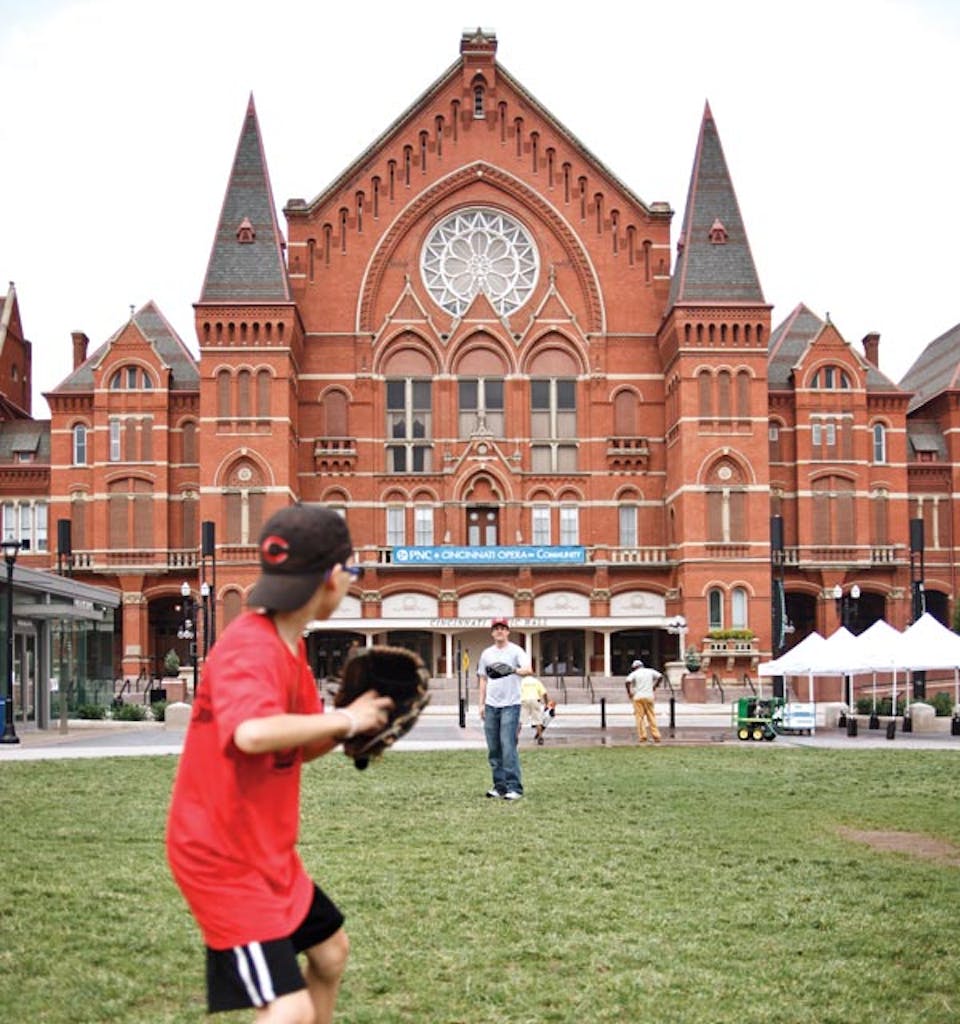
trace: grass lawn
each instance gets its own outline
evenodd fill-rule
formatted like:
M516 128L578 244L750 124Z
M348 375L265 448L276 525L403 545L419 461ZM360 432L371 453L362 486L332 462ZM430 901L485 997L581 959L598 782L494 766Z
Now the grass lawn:
M525 800L514 805L482 798L488 779L484 754L476 752L394 753L361 774L337 753L305 769L302 850L308 868L347 913L353 949L337 1018L354 1024L537 1024L541 1022L811 1022L955 1022L960 1020L960 815L957 804L960 752L787 750L772 744L714 747L549 749L524 752ZM167 872L161 840L174 758L134 758L0 764L0 1022L147 1024L203 1020L203 962L199 936ZM841 833L841 829L913 835L916 852L891 852Z

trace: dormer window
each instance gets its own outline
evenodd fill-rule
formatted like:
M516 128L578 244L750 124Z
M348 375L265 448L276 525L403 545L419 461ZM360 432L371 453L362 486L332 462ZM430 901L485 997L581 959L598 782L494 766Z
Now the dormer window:
M255 232L253 226L248 217L245 216L239 226L236 233L238 242L242 244L249 244L254 242L255 238Z
M728 240L728 234L726 228L719 219L715 219L709 233L709 239L712 244L726 244Z
M478 84L474 88L474 92L473 113L474 119L485 119L484 96L484 90L483 86Z

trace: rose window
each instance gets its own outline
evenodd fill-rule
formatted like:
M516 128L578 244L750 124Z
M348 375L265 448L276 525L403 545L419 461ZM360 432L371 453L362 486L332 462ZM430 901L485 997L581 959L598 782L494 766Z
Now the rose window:
M432 298L451 315L461 317L478 293L485 294L499 315L508 315L526 302L535 286L539 268L538 253L532 240L524 228L509 216L494 210L481 208L462 210L444 219L429 235L421 254L421 272L424 283Z

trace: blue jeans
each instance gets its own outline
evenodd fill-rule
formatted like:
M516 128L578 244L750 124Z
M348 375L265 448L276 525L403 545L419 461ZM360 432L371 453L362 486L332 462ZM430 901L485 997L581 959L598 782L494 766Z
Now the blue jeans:
M523 793L518 750L518 737L520 710L520 704L503 707L492 707L487 705L485 709L484 724L489 763L492 770L494 788L502 794L508 792Z

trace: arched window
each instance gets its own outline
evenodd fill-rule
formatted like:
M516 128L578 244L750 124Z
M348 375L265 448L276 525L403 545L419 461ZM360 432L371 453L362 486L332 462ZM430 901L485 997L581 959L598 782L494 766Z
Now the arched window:
M873 453L873 462L876 464L886 463L887 459L886 440L886 427L881 423L875 423L872 429Z
M243 610L243 601L240 593L234 590L229 590L224 594L222 602L222 624L224 628L231 623Z
M718 630L723 629L723 592L718 588L714 588L709 591L707 596L708 606L708 630Z
M217 389L217 417L223 419L228 419L231 415L231 376L229 370L223 369L218 372L216 377Z
M482 85L478 84L474 88L473 118L478 119L484 119L485 115L484 104L484 89Z
M713 415L713 377L709 370L703 369L698 374L699 416L702 419L712 419Z
M746 629L748 626L748 595L746 589L741 587L735 587L731 592L731 620L732 628L737 629Z
M76 424L73 428L73 465L87 465L87 428L85 424Z
M270 411L271 373L265 369L260 369L256 375L256 413L258 418L265 419L270 417Z
M182 443L182 463L193 464L197 463L196 432L196 423L192 421L185 421L181 427Z
M778 463L782 461L781 437L781 428L779 423L771 420L768 424L768 461L771 463Z
M814 389L832 390L837 389L849 389L851 385L849 376L843 368L832 366L824 366L817 370L812 379L810 386Z
M119 368L112 375L109 382L109 390L135 390L139 389L150 390L153 386L153 381L148 372L136 366L131 365Z

